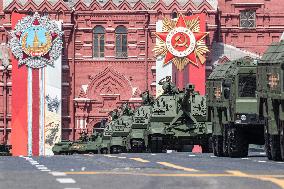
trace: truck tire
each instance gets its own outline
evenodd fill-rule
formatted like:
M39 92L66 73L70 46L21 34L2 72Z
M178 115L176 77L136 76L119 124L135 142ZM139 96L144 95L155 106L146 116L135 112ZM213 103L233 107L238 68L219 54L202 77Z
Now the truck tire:
M278 135L269 135L269 146L271 150L271 159L275 161L277 161L281 160L280 144L280 136Z
M240 128L236 128L233 126L228 129L228 151L229 157L234 157L232 158L239 157L246 157L248 154L248 143L243 134Z
M223 130L223 154L226 158L227 157L229 156L228 151L228 132L229 128L228 130L228 125L224 125Z
M222 157L223 155L223 139L222 135L214 135L212 138L213 147L213 151L214 155L218 157Z
M284 160L284 127L282 123L282 126L280 134L280 144L281 156L283 162Z
M265 144L265 149L266 155L269 160L272 160L271 151L269 143L269 137L270 139L269 135L270 137L268 130L267 120L266 119L265 124L264 128L265 128L264 134Z

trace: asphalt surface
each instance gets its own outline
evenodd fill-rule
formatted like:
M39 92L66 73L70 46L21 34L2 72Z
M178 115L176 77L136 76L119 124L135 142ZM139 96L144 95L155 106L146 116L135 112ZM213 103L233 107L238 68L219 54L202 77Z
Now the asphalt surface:
M284 189L284 162L278 162L268 161L263 152L256 152L250 153L248 158L218 158L210 154L178 153L174 152L163 154L128 154L106 155L84 155L62 156L32 157L0 157L0 189L95 189L142 189L146 188L153 189L174 189L178 188L195 189L203 189L207 188L214 189Z

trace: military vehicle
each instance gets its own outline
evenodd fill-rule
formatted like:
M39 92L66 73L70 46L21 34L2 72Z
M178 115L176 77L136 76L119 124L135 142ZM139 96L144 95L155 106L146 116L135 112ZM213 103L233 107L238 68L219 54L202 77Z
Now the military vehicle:
M113 154L124 152L128 151L127 150L127 137L131 131L132 119L133 112L126 102L125 104L122 105L122 107L121 114L114 124L112 126L112 132L110 140L110 153Z
M99 152L102 154L106 154L110 153L110 143L111 137L113 130L114 125L116 122L118 118L119 114L117 109L116 109L112 111L111 111L108 116L108 121L105 126L104 130L101 137L101 143L99 148Z
M150 125L146 132L149 140L145 140L145 144L151 152L161 153L167 149L182 150L185 145L195 144L199 144L201 143L206 150L204 151L209 151L209 144L208 144L211 133L211 125L206 120L206 113L205 109L206 107L205 98L196 93L193 94L182 91L178 91L174 84L171 81L170 76L167 76L165 82L163 78L159 83L162 87L164 91L162 95L158 97L153 105L152 112L150 119Z
M257 114L256 82L256 70L257 62L249 57L245 57L234 61L230 61L216 67L206 81L208 121L213 122L213 134L212 139L214 155L219 156L240 157L244 157L248 155L248 144L257 144L264 145L264 139L263 133L264 127L264 122Z
M52 150L54 154L55 155L66 155L70 154L70 148L73 142L68 140L62 140L62 141L57 143L53 146Z
M0 156L11 156L12 154L10 153L11 147L12 149L11 145L1 144L0 145Z
M143 92L141 96L142 98L142 104L134 113L133 118L133 122L131 126L131 131L127 137L127 151L139 153L137 152L146 152L145 139L147 140L146 132L144 132L148 129L149 125L149 121L150 119L152 106L154 102L154 98L150 95L148 90L144 92Z
M212 152L211 136L212 134L212 123L207 121L206 100L205 96L200 95L199 92L194 91L194 84L187 84L185 91L180 92L179 97L178 103L179 109L177 114L173 120L171 121L170 125L165 127L166 133L174 133L174 135L171 139L169 143L171 149L175 149L179 151L182 151L186 145L201 145L203 153L207 153Z
M71 146L69 148L69 153L72 154L95 154L99 153L99 150L101 143L102 138L100 133L99 133L94 130L91 136L89 137L86 132L82 132L80 137L78 141L73 142Z
M258 107L259 108L258 112L260 117L264 118L265 122L264 136L265 138L265 146L266 152L268 159L273 160L284 160L284 95L284 73L284 41L279 41L281 42L272 43L268 48L262 57L258 62L257 69L257 85Z

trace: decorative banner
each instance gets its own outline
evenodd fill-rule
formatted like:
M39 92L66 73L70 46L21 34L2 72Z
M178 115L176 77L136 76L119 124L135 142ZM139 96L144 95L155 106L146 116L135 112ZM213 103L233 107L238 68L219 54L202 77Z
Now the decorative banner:
M52 144L55 142L49 140L59 140L49 136L61 136L61 104L61 59L62 39L61 24L49 20L47 16L40 17L37 12L32 16L27 16L22 19L16 14L12 15L12 25L15 25L15 21L19 20L16 25L14 30L10 34L12 38L9 43L12 52L18 60L12 59L12 66L12 88L13 92L12 101L12 137L11 142L13 155L45 155L45 143ZM48 113L52 110L45 107L45 99L52 99L56 92L59 103L56 109L60 111L59 117L54 115L53 120L56 119L55 123L57 128L55 129L58 133L47 134L50 129L51 118ZM50 154L48 149L46 153ZM49 65L48 68L44 66ZM17 140L22 142L20 144Z
M199 65L198 63L204 64L205 60L204 54L209 51L205 44L204 39L208 34L208 32L200 32L200 21L199 16L193 19L189 19L192 17L185 17L180 14L177 20L172 20L165 18L163 21L163 32L156 32L156 36L159 38L158 43L153 50L157 56L165 56L164 64L168 64L169 62L173 62L179 71L183 70L188 63L191 63L197 66Z
M177 19L170 20L166 18L163 20L157 22L156 35L157 36L156 45L153 50L157 56L156 65L156 94L159 95L162 93L162 88L158 84L159 80L167 76L171 76L173 81L181 91L187 83L195 84L195 90L199 91L200 94L205 95L205 84L206 76L205 71L206 65L204 64L206 60L205 57L205 53L209 51L205 44L204 38L208 35L205 24L206 16L205 14L195 14L190 16L184 16L180 15ZM168 63L173 62L173 65Z
M28 67L35 68L40 68L46 66L46 64L53 65L55 60L61 55L61 51L63 42L61 38L63 33L59 29L56 23L49 20L47 16L40 17L40 16L37 12L32 16L28 16L18 22L14 30L10 33L11 37L10 44L11 49L14 55L19 61L19 66L25 63Z

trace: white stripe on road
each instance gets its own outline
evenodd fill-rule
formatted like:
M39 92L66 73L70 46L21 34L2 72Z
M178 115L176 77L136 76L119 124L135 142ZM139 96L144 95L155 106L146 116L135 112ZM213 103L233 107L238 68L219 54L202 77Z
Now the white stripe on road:
M47 169L43 169L40 171L45 172L50 172L52 170Z
M72 183L76 183L76 181L71 178L60 178L56 179L59 183L66 184Z
M50 174L52 174L54 176L65 176L67 175L63 172L50 172Z
M244 160L248 160L250 158L240 158Z
M45 167L36 167L40 170L47 170L49 168Z
M117 157L120 159L126 159L126 157Z
M190 157L195 157L197 155L187 155Z
M257 161L261 163L265 163L267 161Z

